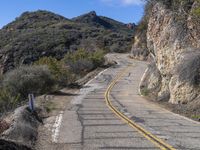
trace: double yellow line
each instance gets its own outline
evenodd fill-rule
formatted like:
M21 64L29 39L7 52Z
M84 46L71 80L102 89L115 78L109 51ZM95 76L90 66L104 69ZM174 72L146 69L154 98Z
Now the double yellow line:
M147 139L153 143L162 150L177 150L170 145L166 143L162 140L151 133L147 131L143 128L137 124L133 121L131 120L125 115L118 110L113 106L109 97L110 97L110 93L112 89L120 78L122 78L128 71L131 67L133 65L129 65L129 66L122 70L110 84L107 89L105 93L105 99L108 106L115 114L130 126L136 130Z

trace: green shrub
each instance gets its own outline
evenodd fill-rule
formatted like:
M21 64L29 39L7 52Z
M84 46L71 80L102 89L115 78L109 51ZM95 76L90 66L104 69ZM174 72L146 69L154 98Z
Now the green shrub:
M89 57L89 61L90 59L93 63L95 67L97 67L102 66L105 60L104 61L104 57L105 53L101 50L97 50L99 51L96 51L92 53L90 53Z
M55 79L58 85L62 86L66 86L69 82L73 82L74 81L72 73L71 73L67 67L65 67L62 61L58 61L58 60L52 57L45 57L41 58L36 62L33 64L37 66L40 65L44 65L48 66L49 69L51 73Z
M79 75L83 75L88 72L92 70L94 67L93 63L87 59L78 59L78 60L74 62L70 61L68 61L68 64L72 72L78 75L79 73Z
M2 82L2 86L11 96L15 97L19 95L21 100L22 100L26 99L29 93L32 93L38 95L38 94L42 94L50 92L53 90L54 90L55 81L50 72L48 68L44 66L24 66L19 68L18 68L11 71L6 74L5 75Z
M80 49L74 52L68 53L67 53L64 58L63 61L66 65L68 65L71 71L76 74L82 75L89 71L93 69L93 64L89 59L89 53L83 49Z
M141 89L141 95L145 96L149 95L149 90L145 87Z
M200 8L196 8L192 13L197 16L200 16Z
M196 1L198 5L197 7L196 5L196 7L192 12L193 15L197 17L199 17L200 15L200 0L196 0Z
M120 52L121 51L120 47L118 43L114 43L111 47L110 45L110 51L113 52Z
M192 115L191 117L194 119L200 119L200 115Z
M8 89L4 88L0 88L0 113L10 109L16 106L20 101L20 94L14 96Z
M88 59L89 57L89 52L88 52L83 49L80 49L74 52L70 52L66 54L64 58L64 62L68 63L69 62L73 62L74 63L79 60L82 59Z
M43 57L41 58L33 64L38 65L47 65L49 69L56 79L57 78L58 78L61 71L60 62L56 59L52 57Z
M64 58L63 61L66 65L68 65L73 72L77 74L85 73L100 66L104 63L104 52L100 50L94 51L89 52L89 51L82 49L80 49L74 52L68 53L67 53Z

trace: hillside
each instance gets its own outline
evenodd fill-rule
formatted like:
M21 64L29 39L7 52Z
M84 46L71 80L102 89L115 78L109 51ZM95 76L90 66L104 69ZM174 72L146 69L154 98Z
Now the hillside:
M70 20L62 16L55 14L51 12L39 10L35 12L26 12L24 13L14 21L3 27L0 31L0 72L4 73L22 64L30 64L39 59L40 57L49 56L55 57L57 59L63 58L64 54L70 51L74 51L83 48L90 51L95 51L99 49L102 49L106 51L114 51L119 52L128 51L130 48L130 44L132 36L133 30L128 29L126 25L117 21L105 17L97 16L95 12L91 12Z

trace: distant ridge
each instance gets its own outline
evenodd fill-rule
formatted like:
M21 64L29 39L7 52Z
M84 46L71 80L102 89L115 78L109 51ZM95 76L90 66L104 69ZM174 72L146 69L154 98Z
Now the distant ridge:
M92 11L90 12L77 17L71 19L74 21L78 22L85 23L96 26L97 27L103 27L107 29L118 30L118 29L123 30L128 30L127 25L123 23L107 17L102 16L98 16L95 11Z
M72 19L68 19L60 15L48 11L40 10L33 12L25 12L19 17L14 21L3 27L0 31L0 72L3 73L7 72L9 70L19 66L22 64L30 64L37 60L41 57L47 56L51 56L59 59L63 58L64 54L69 51L73 51L82 48L94 51L94 50L103 49L107 51L114 51L121 52L130 50L131 42L134 30L128 28L127 25L106 17L99 16L93 11Z

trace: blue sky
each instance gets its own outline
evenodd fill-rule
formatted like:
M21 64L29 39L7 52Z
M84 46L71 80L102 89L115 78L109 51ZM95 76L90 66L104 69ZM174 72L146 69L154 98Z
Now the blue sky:
M35 11L40 9L41 10L48 10L66 17L69 18L75 17L93 10L97 12L98 15L106 16L125 23L133 22L137 23L140 19L143 14L143 9L144 3L140 0L1 0L0 5L0 28L8 23L12 21L22 13L25 11Z

